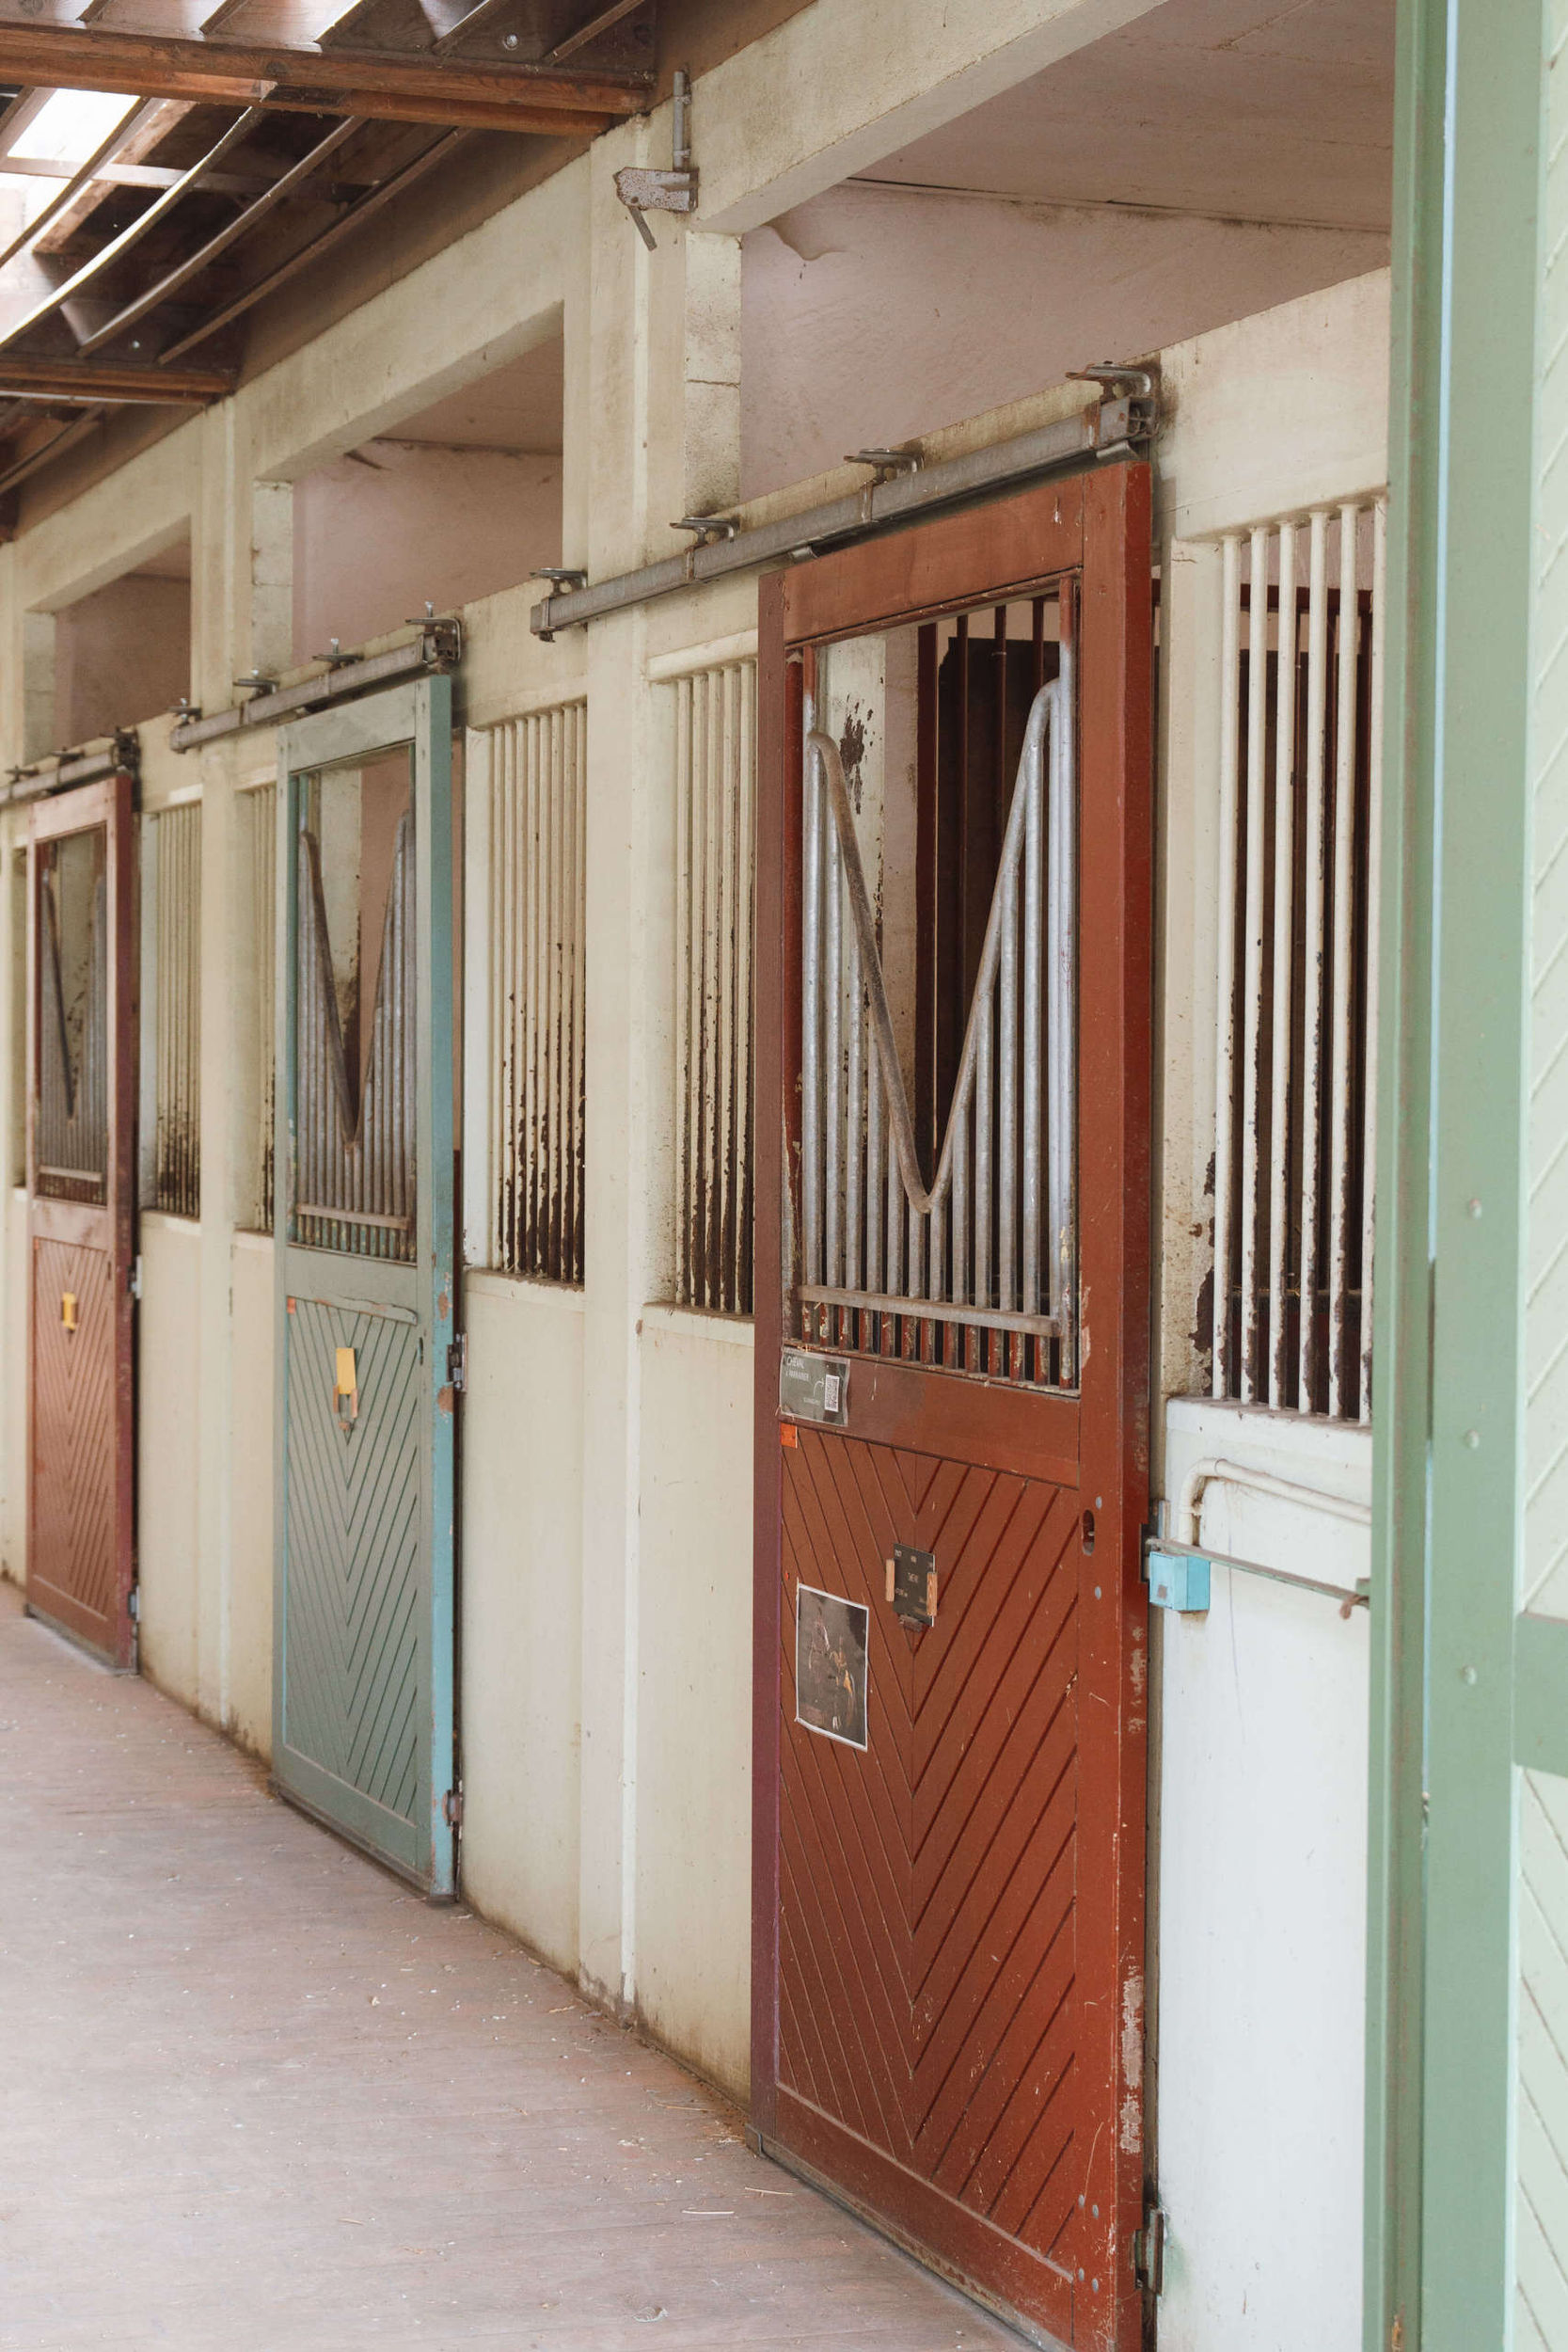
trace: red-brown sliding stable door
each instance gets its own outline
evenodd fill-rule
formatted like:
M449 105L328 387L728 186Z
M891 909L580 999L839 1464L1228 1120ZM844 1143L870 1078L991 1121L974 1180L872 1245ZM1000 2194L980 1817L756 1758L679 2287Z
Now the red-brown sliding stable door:
M1150 1006L1149 493L1148 468L1129 463L797 567L766 586L759 885L758 1255L757 1380L754 2123L767 2149L830 2185L935 2264L1053 2344L1117 2348L1139 2341L1146 1617L1138 1543L1147 1502Z
M30 1277L30 1408L27 1592L29 1608L122 1667L134 1661L134 1408L132 1305L135 1062L131 783L122 775L32 805L28 845L28 1068L27 1176Z

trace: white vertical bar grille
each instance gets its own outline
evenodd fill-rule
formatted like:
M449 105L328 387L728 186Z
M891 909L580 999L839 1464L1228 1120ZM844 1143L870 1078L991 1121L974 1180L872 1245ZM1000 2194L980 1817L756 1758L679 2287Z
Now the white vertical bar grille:
M1374 1202L1377 827L1379 823L1386 528L1385 501L1363 499L1257 527L1223 540L1220 662L1223 698L1215 763L1221 866L1216 877L1217 961L1213 1295L1210 1334L1213 1394L1278 1408L1359 1421L1370 1418L1370 1286Z
M756 670L750 659L702 670L675 681L675 1045L674 1296L679 1303L713 1311L750 1315L752 1306L752 1097ZM828 1208L829 1248L840 1247L838 1196L831 1188ZM852 1090L860 1082L857 1057L849 1080Z
M504 1271L574 1285L583 1279L584 995L586 703L577 700L499 723L490 730L489 955L494 1050L490 1063L490 1263Z
M156 957L153 976L151 1111L153 1122L149 1183L143 1205L189 1217L199 1216L201 806L197 801L158 812L150 818L151 880L156 904Z
M242 794L239 803L245 867L243 901L249 929L249 953L253 985L248 1009L246 1050L251 1080L251 1126L247 1158L251 1190L250 1221L254 1231L271 1232L273 1225L273 1188L276 1034L276 871L277 785L271 782Z

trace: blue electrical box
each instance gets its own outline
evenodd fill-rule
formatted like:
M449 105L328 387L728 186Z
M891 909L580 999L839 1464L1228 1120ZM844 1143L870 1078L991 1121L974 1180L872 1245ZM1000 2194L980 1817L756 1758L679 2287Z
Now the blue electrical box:
M1209 1559L1200 1553L1160 1550L1151 1547L1148 1556L1148 1575L1150 1605L1185 1613L1205 1613L1210 1608L1211 1567Z

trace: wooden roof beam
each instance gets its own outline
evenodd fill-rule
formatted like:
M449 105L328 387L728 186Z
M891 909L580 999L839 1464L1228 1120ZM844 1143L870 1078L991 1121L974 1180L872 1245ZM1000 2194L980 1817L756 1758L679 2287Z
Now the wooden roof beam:
M650 103L650 84L641 77L443 57L212 42L0 18L0 80L135 93L147 98L174 98L467 128L590 137Z
M140 405L201 405L222 397L232 389L232 376L217 370L128 367L110 362L84 363L67 358L52 359L0 351L0 399L51 400Z

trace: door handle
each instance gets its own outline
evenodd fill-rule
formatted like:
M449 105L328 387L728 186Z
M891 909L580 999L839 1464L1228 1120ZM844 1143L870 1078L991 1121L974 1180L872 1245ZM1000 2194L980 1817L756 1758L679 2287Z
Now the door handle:
M66 1331L74 1332L78 1327L78 1308L77 1294L68 1291L61 1295L61 1323Z
M334 1407L345 1436L350 1434L358 1410L356 1363L356 1350L352 1346L336 1348L336 1366L334 1398Z

